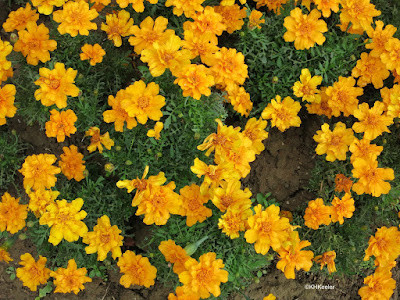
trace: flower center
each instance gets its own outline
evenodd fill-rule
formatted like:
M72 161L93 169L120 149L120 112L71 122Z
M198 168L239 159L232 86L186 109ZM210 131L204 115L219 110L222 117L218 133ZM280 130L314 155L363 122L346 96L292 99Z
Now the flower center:
M143 110L147 108L148 107L150 102L148 97L146 96L140 96L137 101L137 104L139 108Z
M60 86L60 81L57 79L50 79L49 85L51 87L49 88L56 89Z
M107 232L107 234L102 234L100 237L100 239L101 243L106 244L108 244L110 240L110 236Z
M39 41L35 39L31 40L28 43L28 48L32 49L32 50L40 48L40 41Z
M209 277L212 277L212 273L211 270L203 268L197 273L196 278L201 284L207 285L211 278Z

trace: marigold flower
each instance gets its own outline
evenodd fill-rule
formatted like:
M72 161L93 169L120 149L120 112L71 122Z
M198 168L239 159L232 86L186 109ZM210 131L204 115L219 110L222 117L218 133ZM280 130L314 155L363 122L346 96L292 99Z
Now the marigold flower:
M341 28L344 32L351 21L352 30L358 32L362 32L371 28L371 24L373 20L373 17L380 16L381 12L375 9L375 5L369 2L371 0L342 0L340 3L342 7L340 16L340 20L343 25Z
M369 139L364 138L360 140L356 138L355 138L349 148L350 152L352 152L352 154L350 158L350 162L352 163L356 160L354 159L360 158L366 160L375 160L379 156L383 149L383 146L378 146L374 144L371 144Z
M201 223L205 220L212 215L212 210L204 206L209 200L209 197L201 194L200 187L195 184L191 184L193 185L183 187L180 191L182 202L182 215L187 217L186 221L186 225L190 227L197 223L197 222Z
M292 231L289 235L288 242L280 247L277 251L279 255L279 260L276 267L283 272L287 279L295 279L295 269L298 270L302 269L308 272L312 266L312 260L314 256L313 252L308 250L306 251L300 250L311 245L310 241L300 241L298 231Z
M241 188L241 182L236 179L230 179L222 181L220 187L213 189L213 198L211 199L213 203L221 212L225 212L229 207L239 204L251 204L250 198L252 195L251 191L246 187L243 191Z
M352 217L355 210L354 204L354 200L349 193L346 193L342 198L342 200L335 196L333 200L332 199L331 216L332 222L339 222L339 224L343 224L344 222L344 218L350 218Z
M101 23L101 30L105 31L108 35L108 39L113 41L115 47L119 47L122 45L122 41L121 37L125 37L132 34L131 30L134 22L132 18L130 18L130 13L124 10L120 10L117 14L108 14L106 17L106 23Z
M97 127L91 127L85 132L85 136L91 136L91 141L90 139L91 144L87 147L87 149L90 153L98 149L101 154L103 151L103 145L106 149L110 150L113 145L114 147L114 141L109 137L109 133L108 132L104 133L106 134L100 135L100 129Z
M183 286L178 286L175 291L176 295L175 295L171 293L168 296L168 300L199 300L200 298L197 294L189 290L185 290Z
M379 89L383 87L383 81L389 77L390 73L379 57L374 57L371 55L364 52L361 56L360 60L357 61L357 65L353 68L352 72L352 76L355 78L359 77L357 84L358 86L363 87L370 83L374 85L375 89Z
M81 49L82 53L80 54L80 58L82 61L85 60L90 60L90 65L94 66L95 65L102 62L103 61L103 57L106 53L104 49L98 44L97 43L93 45L87 44L85 44Z
M51 116L49 121L45 123L46 133L46 137L56 137L58 142L64 142L66 136L70 138L70 135L75 133L77 129L74 125L77 120L77 116L73 111L69 109L66 111L59 112L54 109L50 111Z
M331 12L333 12L337 13L339 10L339 4L341 0L313 0L314 4L318 7L316 8L321 11L323 16L323 17L327 18L331 16Z
M208 6L200 12L191 16L194 22L186 21L183 25L184 31L188 30L193 31L196 35L200 35L209 32L215 35L214 39L218 39L215 37L221 35L224 30L226 30L226 26L223 22L223 19L221 15L215 11L215 7Z
M217 45L218 41L214 39L215 35L209 32L205 32L204 34L199 35L190 30L184 30L184 39L182 42L182 48L189 50L189 59L193 59L199 56L202 62L205 63L209 62L210 59L219 49Z
M400 40L396 38L390 38L385 44L385 48L386 52L383 52L380 57L382 61L386 66L387 69L391 71L395 71L394 70L398 73L400 73L400 62L399 64L400 56Z
M232 239L238 238L240 236L239 233L241 231L245 231L247 227L247 222L248 218L252 216L252 212L250 208L251 206L251 202L244 201L244 202L237 203L229 206L226 211L224 215L222 215L218 222L218 227L227 235Z
M348 177L347 177L343 174L336 174L335 179L335 191L340 192L344 191L346 193L350 193L351 188L353 184L352 180Z
M54 6L59 7L63 6L67 0L32 0L32 2L33 6L37 7L40 14L48 15L52 14Z
M49 29L43 24L38 25L34 22L28 22L26 26L26 30L22 30L18 32L19 39L14 46L14 50L17 52L21 52L26 59L28 64L34 65L36 66L38 64L39 60L44 63L50 60L50 51L54 51L57 47L57 42L54 40L49 40Z
M68 178L68 180L74 179L79 182L85 177L84 174L85 169L86 169L84 160L83 159L84 155L80 153L75 145L71 145L70 147L63 147L63 154L60 155L59 165L63 174Z
M319 95L321 97L321 101L318 103L314 102L310 104L306 104L307 109L308 113L312 114L323 115L330 119L332 116L332 110L329 106L329 98L326 94L326 87L321 87Z
M364 283L366 286L361 287L358 292L362 300L383 299L390 299L393 294L394 290L396 287L396 281L392 278L392 274L388 268L379 267L374 271L376 272L369 276L364 279Z
M31 187L35 190L42 189L49 189L54 186L57 180L55 174L61 173L61 169L53 165L57 159L55 155L51 154L41 154L35 155L28 156L19 171L24 177L24 181L23 182L25 190L29 190Z
M13 76L13 74L12 63L5 58L11 53L13 49L12 45L8 42L6 41L2 41L0 38L0 83L7 80L8 78Z
M93 4L92 8L95 9L96 9L97 12L99 12L103 10L103 8L111 3L111 0L83 0L85 1L89 3L89 4Z
M223 270L224 266L222 259L216 259L216 255L213 251L200 256L199 261L192 259L187 260L185 264L186 271L179 274L179 281L184 284L183 288L196 294L202 298L209 298L211 293L214 297L218 297L221 293L220 288L220 284L228 281L228 271Z
M121 231L116 225L111 226L109 217L106 215L101 216L103 217L97 219L97 225L95 225L92 232L88 232L83 238L82 242L90 246L85 247L86 254L92 254L96 252L98 253L97 261L103 261L106 259L108 252L112 252L112 258L115 259L122 255L121 248L122 244L123 236L120 235Z
M36 22L39 18L39 14L36 13L36 10L32 10L31 7L30 3L27 3L25 7L21 7L15 11L10 12L6 21L2 24L3 29L7 32L11 32L15 30L20 31L25 29L28 22Z
M79 88L76 87L75 82L75 78L77 74L77 71L71 68L65 69L65 65L62 63L56 63L53 70L45 68L40 68L39 70L40 78L34 82L37 85L41 87L35 91L35 96L36 100L40 100L42 104L46 106L50 106L55 104L59 109L67 107L67 96L77 97L79 93Z
M346 128L345 124L341 122L336 123L333 131L330 131L329 124L325 123L321 126L321 130L317 131L313 138L318 144L315 150L318 155L327 154L326 160L332 162L336 160L345 160L347 152L349 149L349 145L353 142L354 138L354 134L352 128Z
M24 227L26 223L28 205L19 204L19 198L15 198L11 196L7 191L1 196L0 209L0 231L6 231L6 230L12 234L16 233Z
M90 277L86 276L87 272L87 268L77 268L77 265L74 259L69 259L67 268L59 268L55 271L53 271L49 274L54 278L54 284L56 287L53 293L68 293L73 292L76 294L78 294L80 290L84 290L84 283L91 282L93 281Z
M161 136L160 137L160 133L163 128L164 124L161 122L156 122L156 123L153 129L148 130L147 135L149 137L153 137L157 140L159 140Z
M271 101L263 111L261 115L263 119L271 119L271 126L276 127L282 132L292 126L296 127L300 127L301 121L299 117L298 118L298 113L301 108L300 102L294 101L291 97L287 97L282 100L281 96L277 95L275 99L271 99Z
M378 20L375 23L375 29L369 28L366 32L371 42L366 44L365 46L367 49L371 49L370 55L374 57L380 58L383 53L388 53L385 47L386 42L391 39L397 30L393 25L386 25L383 30L384 24L382 21Z
M256 28L261 29L261 28L260 24L264 24L265 23L265 19L261 19L261 18L263 15L263 13L257 10L253 9L250 14L249 17L248 25L249 29L253 30Z
M305 213L304 217L305 223L304 224L308 227L313 229L316 230L318 229L320 225L329 225L331 222L331 208L327 206L324 205L323 200L322 198L317 198L317 199L309 201L308 206L305 211Z
M140 13L144 11L144 0L116 0L117 4L122 8L126 8L129 4L132 4L132 8L138 13ZM149 2L153 4L155 4L159 1L157 0L146 0Z
M263 298L263 300L276 300L276 298L271 292L269 295Z
M235 111L247 117L252 109L253 108L253 104L251 100L250 99L250 94L246 92L244 88L239 86L235 86L230 89L229 89L228 93L226 97L232 105Z
M355 83L356 82L354 78L350 77L347 78L339 76L339 81L334 83L334 84L326 89L326 93L329 98L328 103L332 111L333 116L338 117L342 111L346 117L352 114L357 109L358 101L357 97L363 95L363 89L358 87L354 87Z
M79 0L77 1L70 1L63 5L63 9L54 12L53 17L54 21L61 24L57 28L60 34L64 34L68 33L73 37L77 36L78 34L87 36L89 34L89 30L97 30L97 24L92 22L91 21L99 16L95 9L90 9L88 3L83 0Z
M45 212L48 205L55 202L60 193L57 191L48 190L44 189L40 189L35 191L30 191L27 193L29 197L29 208L35 215L38 219Z
M384 181L387 180L394 180L394 173L393 169L389 168L378 168L378 164L377 160L365 160L360 158L354 160L352 173L354 178L359 178L357 183L353 184L352 189L354 191L359 195L366 193L366 194L370 194L375 197L378 197L382 194L387 194L391 188L390 183Z
M10 255L7 250L6 247L1 246L0 249L0 262L4 261L4 262L8 263L13 260L10 256Z
M40 255L37 263L30 253L26 253L21 255L19 264L24 266L16 269L16 276L22 281L24 286L28 287L32 291L37 291L37 286L46 283L50 276L51 270L45 267L46 261L47 263L47 258Z
M14 105L16 90L15 86L11 84L7 84L2 87L0 87L0 125L2 125L6 124L6 117L10 118L14 116L17 110L17 109Z
M284 19L284 26L287 30L283 37L286 42L294 42L295 47L297 50L301 50L308 49L315 46L315 43L321 45L325 42L326 38L324 37L323 33L328 31L325 21L318 19L321 17L321 13L315 9L312 10L309 15L303 15L301 9L298 7L291 11L290 15Z
M325 252L321 255L315 257L314 260L316 263L320 263L321 265L321 269L320 267L321 271L326 264L328 269L329 274L336 272L335 262L334 261L336 257L336 255L335 251L327 251L329 252Z
M243 134L252 141L252 145L251 147L255 152L256 155L260 154L265 148L263 142L267 137L268 139L269 134L265 129L267 126L267 121L262 120L262 118L258 119L254 118L250 118L247 122L243 131Z
M137 285L144 286L148 288L153 285L154 285L157 271L155 267L151 265L147 257L144 257L140 255L136 255L133 251L127 250L119 259L117 264L119 267L121 273L124 273L120 279L120 284L127 288L128 288L132 285Z
M289 0L255 0L257 9L263 6L267 6L269 10L272 10L276 13L274 14L280 15L281 11L282 5L286 4Z
M315 76L311 77L311 72L307 69L302 69L300 77L300 81L295 82L294 86L292 88L296 97L302 98L303 101L307 101L311 103L315 102L318 103L321 101L321 96L319 95L320 91L316 87L321 84L322 80L322 76Z
M175 241L171 240L166 240L168 241L162 241L159 246L158 248L160 251L164 256L166 261L171 263L174 264L173 269L174 272L178 275L184 271L186 271L185 264L185 263L190 257L182 247L178 245L176 245Z
M247 16L246 12L247 8L241 8L239 5L235 4L234 5L226 6L219 5L214 7L215 12L220 14L222 17L222 22L226 27L226 31L230 34L237 30L240 30L244 24L244 23L243 19Z
M131 129L137 126L137 122L135 117L130 117L125 109L121 108L121 100L129 98L132 96L125 90L118 90L116 97L110 95L108 98L108 103L113 109L103 112L103 116L104 122L109 123L114 122L114 126L116 131L120 132L124 132L124 123L126 122L127 129Z
M204 8L203 9L202 3L206 0L194 0L189 2L184 0L168 0L165 2L165 6L168 7L173 6L173 14L180 16L184 14L186 18L191 18L197 12L202 12Z
M49 240L48 241L55 246L59 244L64 239L69 242L73 242L86 235L88 231L86 224L81 220L85 218L87 214L85 210L81 210L84 202L82 198L78 198L69 203L65 199L56 201L48 205L44 214L40 217L39 224L42 225L47 225L51 227Z

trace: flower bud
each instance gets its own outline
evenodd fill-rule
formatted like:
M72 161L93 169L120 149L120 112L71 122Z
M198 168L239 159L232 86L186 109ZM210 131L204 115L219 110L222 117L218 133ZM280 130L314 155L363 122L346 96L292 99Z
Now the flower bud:
M276 84L277 83L279 82L279 78L276 76L275 75L272 79L272 83Z
M201 135L200 137L200 133L195 133L194 136L195 141L196 140L200 139Z
M20 240L24 240L28 237L27 236L25 233L21 233L21 235L20 233L18 237L19 239Z
M27 225L28 228L30 228L34 226L35 222L31 221L28 221L26 225Z
M10 37L10 41L13 45L14 44L18 41L18 35L14 33L11 33Z
M189 256L190 256L195 253L199 246L207 239L208 239L208 236L206 236L194 243L187 245L184 249Z
M83 172L84 177L88 177L89 173L89 172L86 168Z
M156 156L157 154L157 157L161 158L162 157L162 153L161 152L157 152Z
M125 163L125 165L129 166L132 165L132 161L130 160L126 160Z
M112 163L108 163L106 164L105 164L104 168L106 172L110 172L111 173L115 168L115 167Z
M121 151L122 147L120 146L116 146L115 149L117 151Z

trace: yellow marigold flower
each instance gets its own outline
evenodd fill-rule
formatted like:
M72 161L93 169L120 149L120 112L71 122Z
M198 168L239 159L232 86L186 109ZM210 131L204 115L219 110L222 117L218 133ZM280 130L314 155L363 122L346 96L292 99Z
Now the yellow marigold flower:
M247 8L241 8L239 5L235 4L234 5L226 6L222 6L222 5L214 7L215 12L220 14L222 17L222 22L226 27L226 31L230 34L237 30L240 30L244 24L243 18L244 19L245 18L247 14L246 12Z
M241 204L251 204L250 198L252 195L251 191L246 187L243 191L241 188L241 182L236 179L229 179L223 182L222 180L220 187L214 189L213 194L213 198L211 199L213 203L221 212L225 212L229 207Z
M375 9L375 5L369 2L371 0L342 0L340 3L342 7L340 16L340 20L343 25L342 30L347 28L348 25L351 21L352 31L358 31L362 32L371 28L371 24L374 17L381 15L381 12Z
M63 9L54 12L53 17L54 21L61 24L57 28L60 34L64 34L68 33L73 37L77 36L78 34L87 36L89 34L89 30L97 30L97 24L92 22L91 21L99 16L95 9L90 9L88 3L83 0L79 0L77 1L70 1L63 5Z
M255 0L257 9L263 6L267 6L269 10L273 10L277 15L280 15L281 11L282 5L286 4L289 0Z
M90 65L94 66L95 65L102 62L103 61L103 57L106 53L104 49L98 44L97 43L93 45L87 44L85 44L81 49L82 53L80 54L80 58L82 61L85 60L90 60Z
M365 278L364 281L365 286L361 287L358 292L362 300L385 299L390 299L393 294L394 290L396 287L396 281L392 278L392 274L388 268L378 267L373 274Z
M137 285L144 286L148 288L153 285L154 285L157 271L155 267L151 265L147 257L144 257L140 255L136 255L133 251L127 250L119 259L117 264L119 267L121 273L124 273L120 279L120 284L127 288L128 288L132 285Z
M40 100L42 104L46 106L50 106L55 104L59 109L67 107L67 96L77 97L79 93L79 88L76 87L75 82L75 78L77 74L77 71L71 68L65 69L65 65L62 63L56 63L53 70L45 68L40 68L39 70L40 78L34 82L37 85L41 87L35 91L35 96L36 100Z
M184 30L184 39L182 42L182 48L187 49L190 53L190 60L200 56L201 62L206 63L210 57L218 51L218 41L214 39L215 35L209 32L205 32L204 34L198 35L193 32L194 31L188 30Z
M327 18L331 16L331 12L333 12L337 13L339 10L339 4L341 0L313 0L314 4L317 5L317 9L321 11L323 16L323 17Z
M347 152L351 143L353 142L354 138L354 134L352 128L346 128L345 124L341 122L336 123L333 131L330 131L329 124L325 123L321 126L321 130L317 131L313 138L318 144L315 150L318 155L327 154L326 160L332 162L336 160L345 160Z
M294 45L297 50L301 50L308 49L315 46L315 42L316 44L321 45L325 42L326 38L324 37L323 33L328 31L325 21L318 19L321 17L321 13L315 9L312 10L309 15L303 15L301 9L298 7L291 11L289 16L284 19L284 26L287 30L283 37L286 42L293 42L294 40Z
M4 262L8 263L13 260L10 256L10 255L7 250L6 247L2 246L0 248L0 262L4 261Z
M108 14L106 17L106 23L101 23L101 30L105 31L108 35L108 39L113 41L113 42L116 47L120 47L122 45L122 41L121 37L124 37L132 35L132 31L131 30L134 22L132 18L130 18L130 13L124 10L120 10L117 14Z
M134 46L134 50L138 55L145 49L152 48L153 43L157 43L161 45L165 44L171 36L175 34L174 30L167 29L168 19L161 16L157 17L154 21L149 15L140 23L140 27L135 25L131 27L131 33L133 36L129 37L129 43Z
M288 218L281 218L279 215L280 207L273 205L271 205L264 210L260 204L254 207L255 214L247 219L249 228L245 233L244 237L248 243L255 243L255 251L264 255L269 251L270 247L272 247L274 251L278 250L287 239L289 235L288 230L290 226Z
M211 70L215 80L215 83L220 85L228 90L233 88L237 85L242 85L245 81L248 76L248 67L244 61L244 56L241 52L237 52L236 49L223 47L217 52L210 57L208 63L211 67Z
M321 99L319 103L314 102L310 104L306 104L307 109L308 113L312 114L323 115L329 118L329 120L332 116L332 110L329 106L329 98L326 94L326 87L321 87L319 94L319 95Z
M57 159L55 155L51 154L41 154L35 155L28 156L19 171L24 177L24 181L23 182L25 190L29 190L31 187L35 190L42 189L48 189L54 186L57 180L55 174L61 173L61 169L53 165Z
M122 8L126 8L129 4L132 4L132 8L138 13L140 13L144 11L144 0L116 0L117 4ZM152 4L154 4L158 3L158 0L146 0Z
M336 272L335 261L334 261L336 257L336 252L334 251L327 251L329 252L325 252L321 255L315 257L314 260L317 263L321 264L321 269L320 267L321 271L326 264L329 274Z
M28 191L29 201L29 208L35 215L38 219L45 212L48 205L54 203L60 193L57 191L48 190L44 189L38 189L40 190L32 191Z
M315 102L318 103L321 101L321 96L319 95L320 91L318 90L317 86L321 84L322 80L322 76L313 76L312 78L310 71L307 69L302 69L300 77L300 81L295 82L292 88L295 96L300 98L304 101L307 101L311 103Z
M254 118L250 118L247 122L243 131L243 134L252 141L252 145L251 147L255 152L256 155L260 154L265 148L263 141L267 138L268 138L269 133L264 129L267 127L267 121L262 120L262 118L258 119Z
M400 62L399 64L400 56L400 40L396 38L390 38L385 44L385 48L386 52L383 52L380 57L382 61L386 66L387 69L391 71L395 71L394 70L398 73L400 73Z
M144 49L141 53L141 60L148 63L151 75L157 77L163 74L167 68L169 69L174 76L185 65L191 64L189 59L190 55L189 51L185 49L179 50L182 44L181 40L178 36L174 35L170 35L168 40L164 43L154 42L152 48Z
M0 38L0 83L7 80L8 78L13 76L13 74L12 63L6 59L6 55L7 56L11 53L13 49L12 45L8 42L6 41L2 41Z
M380 58L383 53L388 53L385 47L386 42L391 39L397 30L397 28L392 25L386 25L383 30L384 24L382 21L378 20L375 23L375 30L371 26L366 32L371 42L366 44L365 46L367 49L371 49L370 55L374 57Z
M369 245L365 252L364 262L370 260L370 256L375 256L376 261L376 265L383 267L388 266L392 261L396 260L400 253L400 244L397 242L400 237L400 233L397 227L392 227L388 228L384 226L376 230L375 236L371 236L369 240Z
M325 225L330 225L331 221L331 208L327 206L324 205L323 200L322 198L316 198L318 199L309 201L308 206L305 211L305 213L304 217L305 223L304 224L308 227L313 229L316 230L318 229L320 225L324 224Z
M63 147L63 154L60 155L59 165L63 174L68 178L68 180L74 179L79 182L85 177L84 174L85 169L86 169L84 160L83 159L84 155L80 153L75 145L71 145L70 147Z
M355 210L354 204L354 200L349 193L346 193L340 200L336 195L332 201L331 214L332 223L333 222L339 222L339 224L343 224L344 222L344 218L350 218L352 217Z
M396 117L397 116L389 114L389 106L395 106L398 104L400 96L400 85L396 84L395 83L391 89L390 89L386 87L382 88L380 92L382 99L383 104L384 102L384 110L387 114L391 116Z
M247 219L252 216L252 212L250 208L251 206L251 202L245 202L247 201L235 204L229 206L226 211L224 215L219 219L218 226L222 231L232 239L238 238L240 236L239 231L245 231L247 227Z
M19 198L15 198L11 196L7 191L1 196L0 209L0 231L7 231L13 234L25 227L25 221L27 217L27 213L28 205L19 204Z
M281 96L277 95L275 99L271 99L271 101L263 111L261 115L263 119L271 119L271 126L276 127L282 132L292 126L296 127L300 127L301 121L298 116L298 112L300 111L301 107L300 102L294 101L291 97L287 97L282 100Z
M364 139L372 140L379 136L384 132L390 132L387 127L393 123L393 117L383 115L384 106L383 102L375 101L374 106L370 109L368 104L364 103L360 104L353 114L360 122L355 122L352 127L355 132L359 133L364 132Z
M40 255L37 263L30 253L26 253L20 256L21 261L19 263L22 267L16 269L16 276L22 281L24 286L28 287L32 291L37 291L38 285L45 284L49 278L51 270L45 267L47 260L47 258Z
M100 129L97 127L91 127L85 132L85 136L91 136L91 141L90 139L91 144L87 147L87 149L90 153L98 149L101 154L103 151L103 145L106 149L110 150L113 145L114 147L114 141L109 137L109 133L108 132L104 133L106 134L100 135Z
M261 29L261 28L260 24L264 24L265 23L265 19L261 19L261 18L263 15L263 13L257 10L253 9L250 14L249 16L248 27L252 30L256 28Z
M308 250L305 251L300 249L302 249L311 245L311 244L308 240L302 241L299 239L299 235L297 231L292 231L289 235L287 242L280 247L277 251L279 255L279 260L276 266L278 269L282 271L287 279L295 279L295 269L298 270L302 269L305 271L309 271L313 264L312 260L314 256L313 252Z
M393 169L389 168L378 168L378 164L377 160L373 160L355 159L353 163L352 162L354 168L352 172L354 178L359 178L357 183L353 184L352 189L354 191L359 195L366 193L366 194L370 194L375 197L379 197L382 194L387 194L391 188L390 183L384 181L387 180L394 180L394 173Z
M359 78L357 82L357 86L363 87L370 83L374 85L375 89L379 89L383 87L383 81L389 77L390 73L379 57L378 58L364 52L361 56L360 60L357 61L357 65L353 68L352 73L353 78Z
M214 297L218 297L221 293L220 288L220 284L228 281L228 271L223 270L224 266L222 259L216 259L216 255L213 251L200 256L199 261L191 258L185 264L186 271L179 274L179 281L184 284L183 289L194 293L203 298L209 298L211 293Z
M37 7L40 14L48 15L52 14L54 6L59 7L63 6L67 0L32 0L32 2L33 6Z
M221 15L215 11L214 7L206 6L203 11L193 15L191 17L195 22L186 21L183 25L183 29L193 31L196 35L200 35L209 32L213 34L215 39L217 39L216 36L220 36L225 29L226 31L226 26L223 22L223 19Z
M64 239L70 242L78 241L79 237L83 237L88 233L88 229L85 223L81 221L87 214L85 210L81 210L84 202L82 198L78 198L69 203L65 199L56 201L48 205L44 214L40 217L39 224L42 225L47 225L51 227L49 240L48 241L55 246L59 244Z
M158 248L160 251L164 256L166 261L171 263L174 264L173 269L174 272L178 275L184 271L186 271L185 264L185 263L190 257L182 247L178 245L176 245L175 241L171 240L166 240L168 241L162 241L159 246Z
M340 192L344 191L346 193L350 193L351 188L353 184L352 180L344 175L345 174L336 174L335 179L335 191Z
M160 135L161 130L163 129L164 125L162 122L156 122L154 129L152 129L148 130L147 135L149 137L153 137L157 140L159 140L161 136Z
M276 298L271 292L269 295L263 298L263 300L276 300Z
M25 7L21 7L15 11L10 12L6 21L2 24L3 29L7 32L11 32L15 30L20 31L25 29L28 22L36 22L39 18L39 14L36 13L36 10L32 10L31 7L30 3L27 3Z
M371 144L369 139L364 138L360 140L359 141L356 137L349 147L350 152L352 152L352 154L350 158L350 162L352 163L356 160L354 159L360 158L366 160L374 160L379 156L383 149L383 146L378 146L374 144Z
M116 131L120 132L124 132L124 123L126 122L127 129L131 129L137 126L137 122L135 117L130 117L125 109L121 108L121 101L132 96L124 90L118 90L116 97L110 95L108 98L108 104L113 108L104 112L103 115L104 122L109 123L114 122L114 126Z
M181 71L177 74L177 78L174 83L179 85L183 92L184 98L189 96L199 101L202 95L210 96L211 92L210 87L214 86L214 77L210 74L210 70L203 65L190 64L183 67Z
M165 6L168 7L173 6L173 14L180 16L184 14L186 18L191 18L197 12L202 12L204 8L203 9L202 3L206 0L195 0L191 1L179 0L168 0L165 2Z
M121 248L122 244L123 236L120 235L121 231L116 225L111 226L109 217L106 215L101 216L103 217L97 219L97 225L95 225L92 232L88 232L83 238L82 242L90 246L85 247L86 254L92 254L96 252L98 253L97 261L103 261L106 259L108 252L112 252L112 258L115 259L122 255Z
M78 294L80 290L84 290L84 283L91 282L93 281L90 277L86 276L87 272L87 268L77 268L77 265L74 259L69 259L67 268L59 268L55 271L53 271L49 274L54 278L54 284L56 287L53 293L69 293L73 292L76 294Z
M54 109L49 112L51 113L50 120L45 124L46 132L46 137L56 137L58 142L64 142L66 136L70 138L70 135L75 133L77 129L74 125L77 120L77 116L73 111L69 109L66 111L59 112Z
M253 108L253 104L251 100L250 99L250 94L246 92L244 88L239 86L235 86L231 88L233 89L229 89L227 94L226 97L228 100L232 105L235 111L247 117L252 109Z
M171 293L168 296L168 300L199 300L200 298L197 294L191 291L187 290L185 290L183 286L178 286L175 291L176 295L175 295Z
M165 105L165 97L159 95L159 85L153 82L149 83L147 87L145 82L141 80L135 82L126 89L127 95L126 99L125 96L121 102L121 107L127 112L129 117L135 117L139 123L144 124L150 119L156 121L160 120L162 116L161 108Z
M6 124L6 117L10 118L14 116L17 110L17 109L14 105L16 90L15 86L11 84L7 84L2 87L0 87L0 125L2 125Z
M111 0L84 0L90 4L93 4L92 8L95 9L96 9L97 12L99 12L103 10L103 8L111 3Z
M19 39L14 46L14 50L17 52L21 52L26 59L28 64L34 65L36 66L38 64L39 60L44 63L50 60L50 55L49 51L54 51L57 47L57 42L54 40L49 40L49 29L43 24L38 25L34 22L28 22L26 26L26 30L22 30L18 32Z

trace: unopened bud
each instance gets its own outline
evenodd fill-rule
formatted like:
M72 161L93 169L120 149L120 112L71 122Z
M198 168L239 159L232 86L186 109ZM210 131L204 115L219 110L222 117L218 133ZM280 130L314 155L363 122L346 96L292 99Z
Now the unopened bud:
M121 151L122 147L120 146L116 146L115 149L117 151Z
M13 45L14 44L18 41L18 37L17 34L13 33L11 33L10 37L10 41Z
M279 82L279 78L276 76L275 75L272 79L272 83L276 84L277 83Z
M125 163L125 165L129 166L132 165L132 161L130 160L126 160Z
M208 239L208 236L206 236L204 237L198 241L194 243L187 245L184 249L189 256L190 256L195 253L200 245L207 239Z
M25 240L27 237L25 233L20 233L22 234L19 234L18 238L21 240Z
M115 168L115 167L112 163L108 163L106 164L105 164L104 168L106 172L110 172L111 173Z

